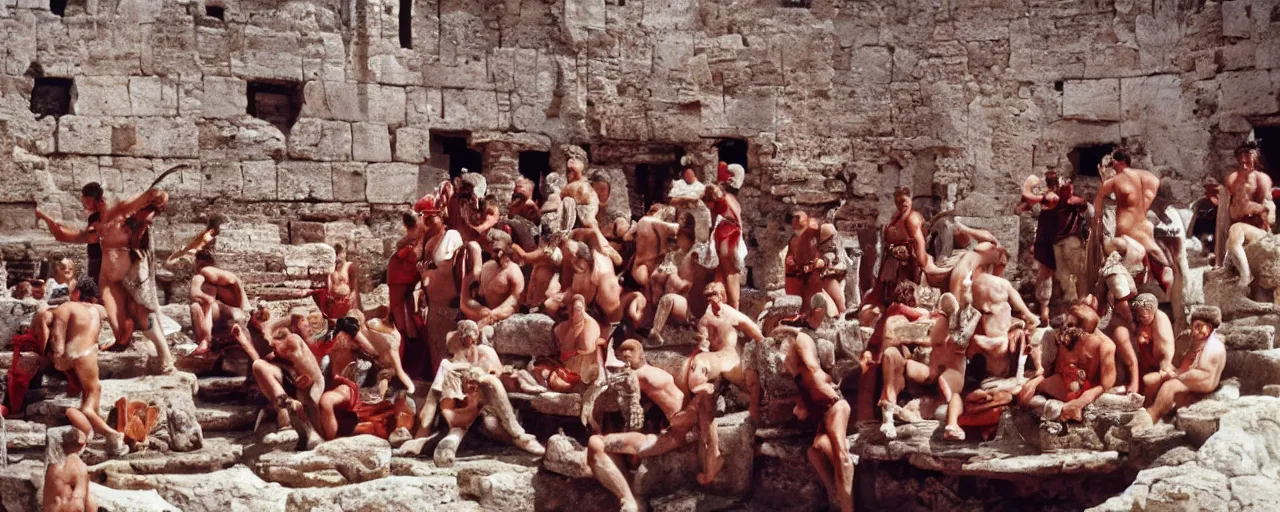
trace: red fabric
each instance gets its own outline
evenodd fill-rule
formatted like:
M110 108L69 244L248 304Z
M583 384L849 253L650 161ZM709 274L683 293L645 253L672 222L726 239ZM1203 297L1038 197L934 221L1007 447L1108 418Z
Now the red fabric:
M343 296L334 294L328 289L320 288L311 292L315 297L322 315L327 319L336 319L345 316L351 309L351 299L350 295Z
M436 196L432 195L426 195L416 202L414 206L414 210L419 213L425 215L437 215L441 213L442 209Z
M335 338L329 338L331 339L308 342L306 344L313 354L317 362L321 361L332 349L335 343Z
M10 370L7 375L8 408L1 415L7 415L8 410L23 411L25 404L25 395L38 371L27 371L21 363L23 359L21 351L38 351L36 339L28 333L14 335L10 340L13 347L13 357Z
M387 268L387 284L404 285L413 284L417 282L419 278L416 266L414 250L413 246L405 246L395 252L388 263Z
M710 209L713 215L720 216L721 220L717 224L713 235L717 245L721 242L729 242L733 245L737 244L741 236L742 231L737 219L728 217L729 209L727 200L723 198L713 203Z
M726 162L722 161L718 163L717 170L717 182L724 182L731 181L733 177L731 173L728 170L728 166Z

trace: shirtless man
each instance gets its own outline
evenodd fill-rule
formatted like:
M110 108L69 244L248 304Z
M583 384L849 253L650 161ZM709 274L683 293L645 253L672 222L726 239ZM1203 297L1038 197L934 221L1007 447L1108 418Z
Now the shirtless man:
M1257 167L1257 146L1243 145L1235 153L1238 163L1237 169L1226 177L1225 184L1229 199L1229 210L1230 226L1227 234L1222 265L1230 264L1236 268L1242 285L1247 286L1252 282L1251 270L1245 254L1244 247L1271 233L1271 228L1275 219L1275 205L1271 198L1272 179Z
M451 354L438 369L427 399L420 413L420 427L417 439L408 442L402 447L411 453L420 453L435 421L437 408L451 431L437 444L433 459L438 467L452 467L457 449L472 424L480 418L487 435L507 441L519 448L535 455L541 455L546 451L533 435L527 433L517 421L504 387L498 377L503 368L496 352L491 347L480 344L480 329L477 324L463 319L449 337Z
M377 368L377 388L379 397L386 397L392 380L397 380L410 394L414 394L415 386L404 370L400 358L401 335L383 318L373 318L366 321L363 314L358 310L354 310L336 321L334 347L330 354L330 369L333 375L341 375L355 359L357 354L373 362Z
M979 272L972 276L971 301L967 302L982 314L969 351L970 356L980 353L985 357L987 370L992 377L1021 377L1020 360L1027 334L1033 331L1039 324L1039 317L1029 310L1018 292L1009 281L993 273ZM1012 315L1015 308L1026 325L1016 325ZM965 307L965 301L961 301L961 308Z
M571 158L566 165L567 184L561 189L560 198L566 207L565 212L576 218L576 223L566 223L571 228L579 226L589 228L597 228L597 214L600 208L600 203L595 190L583 175L585 163L576 158Z
M545 226L539 237L539 246L531 251L526 251L519 245L512 245L513 260L523 268L527 266L530 270L528 282L520 303L522 309L527 310L544 307L549 297L560 294L560 281L557 277L562 268L563 256L560 248L564 235Z
M907 378L918 384L936 383L940 395L947 404L947 416L943 434L944 439L964 441L965 433L958 424L958 419L963 409L964 400L962 391L967 363L966 354L970 340L952 334L951 329L951 318L959 313L959 304L955 297L948 293L939 298L939 310L932 314L933 324L930 331L929 340L931 349L929 363L925 364L910 358L903 348L894 343L885 348L882 368L884 380L884 387L881 400L884 411L881 430L889 440L897 437L897 431L892 418L897 408L898 393L905 387ZM929 315L927 311L917 308L921 317Z
M518 217L526 219L536 225L541 222L541 209L534 199L534 182L526 178L522 177L516 179L511 201L508 207L508 214L513 217Z
M818 252L818 243L820 224L818 220L809 216L804 210L796 209L789 214L788 219L794 231L793 235L788 244L785 260L785 290L787 294L801 297L802 304L807 307L809 297L822 289L822 280L819 274L826 264Z
M253 351L247 328L249 302L242 283L236 275L229 271L215 267L214 257L208 251L202 250L195 254L197 270L190 283L191 315L194 333L198 346L192 355L199 355L209 352L216 330L231 334L251 355Z
M60 439L62 459L48 461L44 478L43 493L43 512L97 512L97 507L90 491L90 483L86 466L78 454L84 449L87 441L85 433L75 428L64 431Z
M1184 406L1217 389L1226 363L1226 347L1215 332L1221 321L1221 312L1217 307L1203 306L1193 310L1190 316L1193 344L1176 369L1161 370L1159 382L1151 384L1155 390L1147 396L1155 396L1150 401L1145 413L1136 415L1130 427L1142 427L1151 425L1163 418L1176 407Z
M638 511L638 505L625 476L620 467L622 463L620 455L629 455L639 458L658 456L687 444L687 435L697 423L698 411L694 409L692 400L686 401L684 392L676 385L674 377L660 368L647 364L642 346L637 340L629 339L620 344L618 354L636 376L642 395L654 403L663 412L670 425L657 435L638 432L628 432L591 436L587 444L587 461L598 481L619 498L622 511Z
M295 333L275 331L268 340L272 353L253 362L252 371L256 383L277 413L277 426L282 430L291 426L299 433L298 449L311 449L321 440L308 421L293 422L289 414L305 413L305 418L315 418L319 416L317 408L326 383L317 359L302 337ZM292 399L285 390L286 379L290 379L296 391Z
M357 274L357 270L352 262L348 261L346 248L339 243L333 246L335 253L335 265L333 270L327 275L324 287L307 292L306 295L311 296L316 303L325 319L330 322L334 322L353 310L361 310L361 306Z
M89 278L98 281L102 263L102 247L97 238L93 234L96 225L108 208L101 185L97 182L90 182L81 188L81 205L88 214L86 230L76 230L60 224L36 208L36 214L38 221L44 221L51 233L57 241L65 243L85 243L87 247L87 270Z
M726 293L723 285L717 282L708 285L705 291L708 306L698 325L698 335L701 343L684 363L678 383L698 401L700 449L705 451L703 471L696 476L700 485L709 485L716 477L724 462L719 453L718 435L714 423L716 391L721 378L747 392L751 418L759 418L760 391L757 372L743 364L738 345L738 331L743 331L751 339L758 342L765 339L753 320L726 303Z
M1115 359L1115 344L1102 334L1092 334L1079 327L1069 326L1059 330L1055 338L1060 347L1055 363L1055 373L1049 377L1039 376L1026 382L1019 393L1019 403L1033 407L1044 407L1046 420L1083 421L1083 409L1114 386L1116 378ZM1059 404L1053 403L1043 404L1035 399L1037 391L1055 400L1063 402L1059 413L1054 414Z
M1142 391L1149 401L1153 397L1154 387L1160 383L1160 373L1172 369L1172 362L1175 349L1173 327L1169 317L1158 308L1158 302L1155 296L1148 293L1137 295L1130 303L1133 319L1132 323L1118 322L1111 336L1117 346L1119 361L1123 366L1128 380L1123 383L1125 393L1135 393Z
M138 196L101 210L99 219L82 231L61 226L37 208L36 215L48 224L57 240L75 243L101 243L104 258L98 278L102 293L102 304L106 311L106 318L115 336L116 344L128 345L136 326L142 326L144 335L153 343L157 354L157 363L162 374L175 371L169 348L160 324L159 305L151 263L150 224L156 214L164 208L168 200L167 193L152 187Z
M494 324L511 316L518 312L520 301L525 289L525 281L522 269L512 260L513 252L513 244L509 235L502 230L490 230L486 236L490 243L492 259L481 263L481 253L479 245L473 241L468 244L472 270L464 281L461 302L461 311L465 317L479 323L480 328Z
M673 222L675 211L670 207L656 202L649 210L645 216L631 226L630 230L622 237L626 241L635 241L635 252L632 263L631 274L637 284L642 288L648 287L650 276L663 261L665 254L670 251L669 242L679 229L679 223ZM652 301L657 299L649 296Z
M427 344L425 354L415 350L414 357L406 357L406 366L412 371L425 371L428 376L448 354L445 344L445 336L456 324L456 307L454 301L460 297L460 283L455 270L457 265L463 265L465 272L472 272L465 260L458 260L459 251L464 247L463 238L459 231L446 228L438 202L423 198L417 208L422 214L421 231L421 245L416 252L421 259L417 263L423 297L418 302L423 309L422 314L427 332L423 337Z
M562 265L560 278L562 293L549 297L544 306L551 315L557 314L569 298L580 295L589 303L594 304L612 325L621 321L623 314L621 287L614 270L613 262L606 256L592 249L588 244L565 239L561 246L561 251L569 265ZM566 273L570 277L566 285Z
M602 337L600 324L586 312L586 300L581 294L573 294L569 300L569 316L567 320L557 323L553 328L553 332L558 342L560 354L557 360L542 359L537 362L534 371L534 375L539 384L557 392L578 392L590 385L603 382L605 376L603 349L607 341Z
M1157 195L1160 179L1149 171L1130 167L1130 155L1118 149L1112 156L1115 175L1103 182L1097 193L1094 205L1094 212L1104 212L1104 200L1114 192L1116 199L1116 212L1115 237L1128 236L1144 248L1153 265L1148 266L1163 288L1168 289L1170 284L1162 270L1171 266L1172 260L1154 238L1154 226L1147 218L1147 213ZM1102 233L1102 214L1093 217L1091 233Z
M83 391L79 409L66 409L66 415L71 424L89 437L95 432L103 435L107 442L107 453L113 455L122 455L128 452L123 434L111 428L99 414L98 410L102 389L100 384L98 362L99 336L106 313L104 306L96 303L98 289L91 280L84 280L72 294L72 300L53 309L51 314L47 349L54 367L76 382Z
M610 212L608 208L611 192L611 185L607 177L603 172L597 171L590 177L590 184L598 199L599 205L596 220L596 225L603 235L616 250L621 250L621 239L631 228L628 217Z
M906 187L900 187L894 190L894 203L897 209L892 218L883 230L884 252L881 257L881 267L874 284L862 301L863 309L859 316L864 320L864 325L871 325L871 319L878 315L880 309L888 306L889 297L898 282L905 281L919 282L922 272L931 262L927 253L923 227L924 219L922 215L913 209L911 191Z
M854 473L854 467L847 442L847 429L851 408L834 384L830 376L820 368L815 341L808 335L793 327L782 327L773 331L772 336L784 340L784 366L795 378L800 394L794 410L795 417L803 422L812 419L820 422L817 434L808 452L808 457L831 497L838 503L842 512L853 512L852 488Z
M694 232L689 229L681 229L676 235L678 254L682 254L677 265L660 265L654 273L650 282L650 296L657 295L658 300L648 338L654 345L661 346L664 342L661 334L668 322L672 319L681 322L688 322L695 314L691 306L690 296L705 297L704 291L707 279L698 279L699 274L707 275L708 269L699 263L697 253L692 250L694 246ZM704 286L700 289L694 286L699 282Z

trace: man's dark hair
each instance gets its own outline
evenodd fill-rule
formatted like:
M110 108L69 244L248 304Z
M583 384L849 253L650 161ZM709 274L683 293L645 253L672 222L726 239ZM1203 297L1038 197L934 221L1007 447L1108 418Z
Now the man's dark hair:
M405 227L410 228L416 227L417 221L416 216L410 213L404 213L402 217L402 221Z
M203 249L196 252L195 257L195 263L199 266L211 266L216 264L212 252L206 249Z
M589 179L589 183L604 183L608 186L610 186L607 177L603 172L598 171L593 173Z
M226 222L226 217L220 214L215 214L209 218L206 224L206 229L211 230L216 234L220 234L221 225Z
M97 200L102 200L104 192L102 186L97 182L90 182L82 187L81 192L82 196Z
M1080 327L1068 326L1057 333L1059 343L1068 350L1072 350L1086 334Z
M100 297L99 289L96 283L93 279L87 277L83 277L77 280L77 290L80 295L79 301L84 302L90 302L96 300Z
M1126 151L1122 150L1116 150L1113 154L1112 159L1117 162L1121 162L1127 165L1131 165L1131 157Z
M336 323L336 330L339 332L348 334L350 336L355 337L359 331L359 321L355 318L349 316L345 316L338 319Z
M917 284L911 281L900 281L895 287L892 294L892 302L900 304L909 307L917 307Z

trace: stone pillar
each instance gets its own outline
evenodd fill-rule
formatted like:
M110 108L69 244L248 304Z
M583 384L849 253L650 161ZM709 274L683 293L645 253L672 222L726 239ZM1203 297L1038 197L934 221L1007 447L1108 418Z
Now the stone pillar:
M483 144L481 151L483 172L488 186L488 194L492 194L497 199L500 208L504 213L511 199L516 178L520 177L519 168L519 154L520 148L515 145L499 141L490 141Z

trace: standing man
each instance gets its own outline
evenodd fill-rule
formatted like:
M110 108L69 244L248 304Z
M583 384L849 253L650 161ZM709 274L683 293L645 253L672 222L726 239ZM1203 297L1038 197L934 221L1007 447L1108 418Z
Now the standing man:
M90 280L84 280L72 294L72 300L55 308L50 319L51 325L48 349L54 368L67 374L69 382L82 390L81 406L77 409L67 409L66 414L71 424L87 436L96 431L107 439L107 452L112 455L122 455L128 452L123 434L111 428L98 412L101 389L98 364L99 335L106 312L103 306L95 303L98 293L96 285Z
M859 315L864 317L864 325L870 325L880 309L886 307L898 282L903 281L919 282L923 270L930 265L930 259L926 249L923 215L913 209L911 190L906 187L898 187L894 192L895 213L883 230L884 251L881 257L880 269L873 285L862 302L863 310Z
M1218 238L1225 238L1225 246L1220 257L1221 264L1226 265L1230 259L1239 272L1241 284L1247 286L1252 281L1251 270L1245 254L1244 247L1271 233L1271 227L1275 219L1275 206L1270 196L1272 181L1267 174L1258 169L1256 146L1247 144L1236 149L1238 168L1227 176L1225 183L1229 206L1228 211L1230 226L1225 237L1220 233Z
M1162 271L1174 263L1154 238L1154 226L1147 218L1147 214L1158 193L1160 182L1159 178L1149 171L1130 167L1130 156L1124 150L1117 150L1112 156L1112 165L1115 170L1115 175L1103 182L1095 198L1094 212L1103 212L1104 202L1109 195L1115 194L1116 205L1115 238L1127 236L1143 247L1150 259L1147 267L1166 291L1171 284ZM1099 213L1092 221L1091 233L1102 233L1102 217Z

